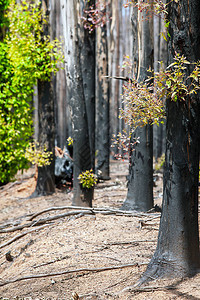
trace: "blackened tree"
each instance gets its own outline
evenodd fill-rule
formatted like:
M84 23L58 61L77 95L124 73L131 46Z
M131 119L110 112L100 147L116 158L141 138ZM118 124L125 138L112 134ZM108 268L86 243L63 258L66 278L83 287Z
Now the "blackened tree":
M142 281L153 277L156 278L164 276L187 276L193 274L200 266L199 238L198 223L198 188L200 137L200 103L198 94L190 94L185 95L178 90L176 102L171 99L167 99L167 131L165 161L164 178L164 189L162 211L157 248L143 276ZM169 43L169 60L171 61L176 52L186 57L188 61L192 62L200 60L200 2L197 0L182 0L169 2L169 13L168 17L170 22L169 32L170 36ZM192 64L185 64L186 79L193 66ZM190 84L189 80L185 79L184 84Z
M68 2L61 0L61 11L64 31L66 69L67 93L70 104L72 116L73 144L73 158L74 162L73 177L73 204L81 206L92 206L93 188L87 190L82 187L78 178L81 173L94 167L94 132L95 128L94 117L95 93L95 77L94 54L94 33L89 33L84 27L83 23L84 13L90 5L94 3L93 1L89 1L80 0L76 1L70 0Z
M127 197L121 209L131 210L146 211L153 207L153 137L152 126L146 125L140 128L138 127L132 135L131 139L130 156L130 161L128 181L128 188ZM137 9L134 9L132 18L133 24L133 38L134 44L133 53L134 61L139 63L135 71L139 82L147 79L148 73L148 69L153 67L153 24L149 14L149 12L141 12Z
M108 74L108 52L107 29L107 24L106 20L101 24L103 25L96 28L96 75L96 104L97 102L96 117L97 123L96 130L96 138L97 160L97 170L100 171L98 176L103 179L110 179L109 175L110 171L109 169L110 153L110 118L109 87L109 79L104 77ZM102 14L105 14L105 20L106 18L106 12L107 8L105 0L97 2L98 7L102 12Z
M54 186L55 181L54 177L55 161L55 154L54 156L55 148L55 135L54 112L54 104L53 93L52 80L51 78L47 80L38 80L38 141L41 146L46 146L47 150L52 153L51 164L40 167L38 167L37 182L35 190L31 197L34 197L43 195L52 194L55 190L55 184ZM48 17L50 13L50 0L44 0L40 2L41 9L42 7L47 17ZM43 37L50 35L50 25L48 21L44 26Z

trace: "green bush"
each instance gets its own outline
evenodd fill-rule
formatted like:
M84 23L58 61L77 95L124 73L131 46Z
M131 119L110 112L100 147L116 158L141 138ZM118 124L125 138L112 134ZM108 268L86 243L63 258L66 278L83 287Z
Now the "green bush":
M42 11L37 4L32 4L22 1L21 4L15 4L15 1L11 0L6 13L5 10L9 1L0 1L0 20L8 24L8 28L6 36L0 43L0 141L0 184L9 182L17 172L18 170L22 170L28 167L28 161L25 157L25 150L28 146L33 133L32 120L32 107L31 107L34 83L35 85L38 79L45 81L50 79L52 72L56 72L59 69L58 62L62 61L62 56L61 45L58 40L50 41L50 37L44 36L43 29L43 25L47 22Z

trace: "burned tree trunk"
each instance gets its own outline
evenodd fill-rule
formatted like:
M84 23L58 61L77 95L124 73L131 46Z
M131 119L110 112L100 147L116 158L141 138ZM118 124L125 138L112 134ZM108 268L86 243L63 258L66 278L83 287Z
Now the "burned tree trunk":
M97 170L100 171L99 177L103 179L109 179L109 167L110 145L110 141L109 132L110 128L109 115L109 83L108 79L103 76L108 76L108 55L107 32L107 26L105 23L103 26L96 29L96 43L97 65L96 72L97 76L96 85L97 85L96 90L97 108L96 113L97 123L96 133L97 137L96 139L97 159ZM106 1L102 1L101 5L106 11Z
M36 188L34 192L31 197L33 197L50 194L55 191L54 179L55 157L54 153L55 151L55 135L54 112L54 104L53 97L52 82L51 80L47 81L43 81L39 80L38 83L38 141L41 146L46 146L48 151L52 152L52 157L51 164L46 166L38 167L38 175ZM44 0L46 1L41 1L41 5L48 16L50 13L50 5L48 0ZM49 24L44 27L44 35L49 35L50 31Z
M79 182L78 176L84 171L89 170L94 167L94 139L93 135L94 125L94 91L94 40L84 28L81 18L84 9L87 9L87 5L91 5L92 2L78 0L76 1L71 0L67 1L61 0L61 12L62 16L65 46L66 73L67 85L67 93L69 100L71 109L72 117L73 143L73 159L74 163L73 176L73 204L79 206L92 206L93 188L89 191L83 189Z
M167 35L167 31L164 25L164 18L163 14L159 14L161 15L156 15L153 17L154 23L154 72L159 72L161 68L166 68L167 64L167 42L161 34L162 32L165 36ZM166 126L165 121L162 125L160 122L159 126L157 125L153 125L153 154L155 158L156 161L164 154L165 148ZM160 63L158 62L162 62L162 66Z
M162 212L158 239L157 248L146 271L143 276L142 281L153 277L156 278L166 276L187 276L193 274L200 266L199 238L198 225L198 190L200 134L200 106L199 95L187 95L184 101L178 98L176 102L168 98L167 105L167 132L164 177L164 190ZM196 61L200 59L200 2L197 0L182 0L178 2L171 2L169 9L170 27L169 32L171 37L169 41L169 56L170 62L175 54L175 51L183 55L191 62ZM192 66L187 65L186 73Z
M121 209L131 210L146 211L152 208L153 204L153 139L152 126L148 125L136 129L131 138L131 143L132 145L130 151L130 163L128 181L128 190L127 197ZM137 75L139 81L143 81L147 78L148 72L147 70L153 65L153 36L152 32L153 30L152 21L147 13L142 13L138 11L138 19L137 21L133 15L133 34L139 33L137 38L133 36L134 41L138 41L138 51L134 51L133 56L138 52L138 58L134 58L135 63L138 61ZM135 9L133 13L137 13ZM141 19L143 14L143 20Z

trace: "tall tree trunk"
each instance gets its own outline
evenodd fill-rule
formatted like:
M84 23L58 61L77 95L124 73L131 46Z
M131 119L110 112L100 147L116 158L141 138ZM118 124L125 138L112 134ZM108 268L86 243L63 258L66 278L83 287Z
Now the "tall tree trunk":
M153 141L152 126L148 125L141 128L137 128L135 132L132 135L131 142L135 145L131 146L129 174L128 179L128 190L127 197L121 209L131 210L146 211L152 208L153 204ZM151 66L152 69L153 59L153 34L152 36L153 27L152 21L147 13L142 13L138 11L138 45L139 49L138 50L139 56L138 61L139 65L138 70L138 80L143 81L146 79L148 74L147 71ZM135 142L139 137L139 143ZM135 32L135 22L133 27ZM133 60L137 62L137 58ZM143 14L143 20L141 19Z
M73 129L73 155L74 165L73 174L74 178L73 185L73 204L80 206L92 206L93 188L87 193L87 191L83 189L79 182L78 176L84 171L89 170L94 167L94 142L92 129L94 131L94 115L92 115L94 110L93 105L95 104L94 97L94 55L94 42L93 38L83 27L81 16L83 12L83 9L87 9L87 5L91 5L93 2L78 0L77 1L69 0L65 1L61 0L61 10L64 32L66 69L67 89L67 94L69 98L72 115ZM83 61L87 59L87 64Z
M199 237L198 226L198 183L200 139L200 106L199 95L195 96L189 96L183 101L179 99L175 103L168 98L167 105L167 132L164 177L164 190L162 212L158 239L157 248L142 280L147 280L151 277L173 276L188 276L195 272L200 266ZM182 0L178 2L172 1L169 7L170 28L169 31L171 37L169 41L169 58L170 62L176 51L185 56L190 62L200 60L200 4L199 0ZM190 67L188 65L188 72Z
M95 65L96 61L95 52L95 33L89 34L89 32L82 27L81 35L82 43L80 58L82 73L83 82L83 86L85 98L86 110L88 126L89 135L90 153L91 167L94 171L95 165L95 103ZM93 5L95 2L95 0L85 1L81 0L81 10L82 16L85 9L87 10L87 7Z
M62 67L53 77L53 89L54 95L55 117L55 140L57 146L63 149L66 144L67 136L67 132L70 122L66 116L67 112L66 91L66 79L64 67L64 63ZM52 39L60 39L60 36L63 36L61 22L61 17L60 0L51 0L51 8L52 12L50 16L50 20L52 35Z
M96 142L97 156L97 170L100 171L99 177L103 179L110 179L109 175L110 171L109 168L110 146L110 136L109 132L110 128L109 123L110 125L109 118L109 80L103 76L108 76L108 55L107 32L107 24L104 24L103 27L98 27L96 30L96 50L97 56L96 61L97 59L96 84L97 112L96 117L97 115L97 126L96 130L97 134ZM106 5L106 0L101 0L102 7Z
M120 76L119 67L120 63L119 58L119 52L120 40L120 36L119 7L119 0L112 0L110 10L111 12L110 27L107 26L108 31L108 46L109 76ZM111 80L110 85L110 136L115 135L116 137L119 132L119 90L120 80ZM112 145L112 152L114 159L119 151L117 146Z
M38 133L39 137L38 141L41 146L46 146L48 151L50 151L53 153L52 157L51 164L43 167L38 167L38 175L36 188L34 192L31 197L39 196L53 193L55 190L54 182L55 154L54 156L55 148L55 136L54 113L54 106L52 84L52 80L43 82L38 80ZM49 0L42 0L41 5L48 16L50 13L50 5ZM44 35L50 34L49 24L47 24L44 29Z
M165 40L161 34L167 35L166 29L164 25L164 18L163 14L159 15L155 15L153 18L154 22L154 72L159 72L160 68L166 68L167 64L167 41ZM154 140L153 145L153 152L156 162L160 156L161 157L165 150L166 125L164 121L164 124L154 125L153 126L153 136ZM163 62L161 66L159 62Z

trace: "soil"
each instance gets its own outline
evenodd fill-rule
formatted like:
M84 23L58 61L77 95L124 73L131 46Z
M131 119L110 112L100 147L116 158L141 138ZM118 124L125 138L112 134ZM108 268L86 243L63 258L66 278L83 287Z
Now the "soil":
M155 250L159 226L160 212L151 211L145 214L139 213L131 214L116 214L116 210L120 208L126 197L127 190L126 177L128 170L128 161L111 161L111 180L102 182L96 186L93 204L94 209L104 208L108 209L86 214L81 210L71 207L72 193L68 188L57 189L54 195L35 198L28 198L35 189L34 169L29 169L25 174L17 176L17 181L8 184L0 188L0 299L124 299L200 299L200 273L191 278L184 278L153 280L148 285L140 287L133 287L143 273ZM161 207L162 195L162 174L158 172L155 176L155 185L154 192L155 204ZM70 206L61 210L53 210L39 215L30 220L34 213L39 212L51 207L62 207ZM59 218L38 223L43 219L62 214ZM63 213L77 212L73 215L62 215ZM9 229L16 230L12 232L4 232ZM20 225L25 227L20 230ZM29 278L34 276L39 278Z

